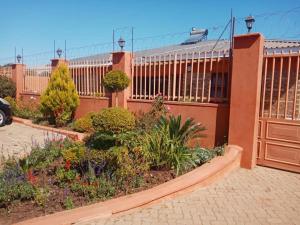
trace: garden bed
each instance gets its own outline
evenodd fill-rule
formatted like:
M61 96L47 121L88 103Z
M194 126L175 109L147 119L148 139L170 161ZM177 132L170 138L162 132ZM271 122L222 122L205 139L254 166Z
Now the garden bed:
M48 197L48 201L46 206L44 207L37 205L35 201L24 201L16 202L7 209L3 208L0 208L0 225L6 225L41 216L65 210L66 208L65 202L66 196L67 191L69 193L67 197L72 198L73 206L74 208L94 203L83 196L79 196L67 189L57 187L54 183L48 183L48 187L51 191L51 195ZM143 176L144 184L139 187L134 188L130 187L125 187L129 191L119 190L115 192L114 198L137 192L151 188L158 185L166 182L174 178L175 176L174 172L170 171L150 171ZM40 181L44 179L49 180L55 180L54 176L48 175L44 176L40 174L37 174L36 178Z
M46 119L57 127L62 127L72 120L77 101L69 105L62 102L52 109L52 104L55 96L50 97L46 95L52 93L47 89L43 96L44 102L33 111L33 107L23 106L20 101L15 104L11 99L15 114L32 119L32 121L19 119L14 119L29 126L64 134L72 139L47 140L43 146L33 146L31 153L21 158L10 158L3 161L0 171L0 224L9 224L35 217L50 214L61 211L76 208L109 199L118 200L118 198L126 198L128 194L155 189L156 187L172 181L177 182L173 178L178 177L197 168L216 157L224 154L224 146L211 149L206 149L200 146L199 139L203 137L204 126L190 117L183 121L181 117L172 115L165 106L163 96L158 95L149 111L140 115L136 115L123 108L115 107L102 109L98 112L90 113L73 123L75 129L89 134L84 138L77 133L38 125L32 122L42 121ZM68 82L67 69L63 67L55 73L62 73ZM174 190L165 186L159 194L165 193ZM48 86L57 92L59 89L52 87L55 83ZM135 203L146 198L143 197L132 202ZM55 80L59 74L50 79ZM65 107L68 111L63 110L61 106ZM73 98L67 96L71 102ZM72 90L65 93L74 93ZM66 86L72 88L71 84ZM72 97L76 99L76 94ZM192 141L195 145L191 146ZM175 184L175 188L179 187Z
M115 156L115 152L106 151L91 150L86 149L83 143L75 142L68 139L50 141L43 147L34 147L30 155L22 159L8 159L5 163L0 176L0 224L11 224L32 218L82 206L97 202L130 194L148 189L171 180L177 176L188 172L194 168L191 166L185 169L179 174L175 170L165 167L155 169L148 167L144 159L135 160L133 163L127 155L127 150L120 148ZM215 156L222 154L224 152L218 148L212 150L198 149L198 153L202 151L201 164L211 160ZM104 162L106 163L101 172L97 173L98 166ZM98 159L97 163L90 170L90 163L94 162ZM121 157L119 162L116 158ZM80 158L80 162L76 161ZM95 155L91 154L94 151Z

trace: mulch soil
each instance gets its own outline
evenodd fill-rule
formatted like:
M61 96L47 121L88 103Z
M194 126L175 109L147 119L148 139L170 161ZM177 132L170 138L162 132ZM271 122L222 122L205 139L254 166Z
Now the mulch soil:
M42 207L36 204L33 200L29 201L17 201L12 204L7 208L0 208L0 225L7 225L11 224L32 218L54 213L61 211L66 210L64 206L64 201L66 197L66 193L67 191L67 196L72 197L74 208L91 204L96 202L91 202L85 197L77 195L77 194L63 188L58 187L55 183L54 174L49 173L50 167L48 169L47 175L43 174L38 174L37 177L38 183L41 184L47 180L47 187L51 190L50 195L47 202L45 207ZM168 181L176 177L173 171L164 171L152 170L145 174L144 175L144 181L140 187L136 188L128 187L126 192L120 190L116 192L114 198L137 192L148 189Z

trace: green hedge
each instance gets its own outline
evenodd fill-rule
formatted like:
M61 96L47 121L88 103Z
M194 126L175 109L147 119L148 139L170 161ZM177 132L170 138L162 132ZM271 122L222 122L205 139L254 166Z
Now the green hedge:
M132 130L135 126L135 118L133 114L127 110L122 108L117 107L114 107L110 108L106 108L102 110L97 114L92 117L92 122L93 126L96 131L105 132L111 132L115 134L117 134L128 131Z

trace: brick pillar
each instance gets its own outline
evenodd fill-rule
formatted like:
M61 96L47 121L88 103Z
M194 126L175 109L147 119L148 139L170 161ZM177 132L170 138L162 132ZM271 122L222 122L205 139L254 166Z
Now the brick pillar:
M62 63L68 64L68 61L64 59L58 58L60 59L51 59L51 65L53 71L55 68L56 68Z
M232 72L230 106L229 133L229 144L240 145L243 149L241 163L241 167L251 169L256 165L258 125L261 87L262 67L263 57L264 37L258 33L254 33L252 34L242 35L234 37L233 59Z
M12 80L15 82L16 86L16 97L17 101L19 98L20 100L21 94L23 90L24 75L25 65L23 64L13 64L12 67Z
M116 52L112 53L112 63L113 61L112 68L114 70L120 70L124 72L129 76L130 76L131 72L131 66L132 54L129 52ZM131 84L129 87L124 90L123 91L118 93L118 106L120 107L127 108L127 100L129 97ZM116 106L116 93L112 93L112 105L113 107Z

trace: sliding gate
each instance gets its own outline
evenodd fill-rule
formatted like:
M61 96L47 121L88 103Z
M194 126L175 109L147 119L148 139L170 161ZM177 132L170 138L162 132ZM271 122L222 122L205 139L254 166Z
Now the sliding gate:
M265 55L264 58L261 95L261 104L260 108L258 148L257 164L296 172L300 172L300 80L299 70L300 52L296 54L277 54Z

